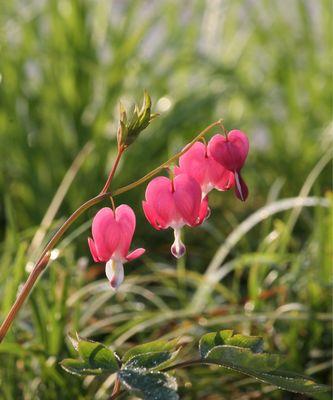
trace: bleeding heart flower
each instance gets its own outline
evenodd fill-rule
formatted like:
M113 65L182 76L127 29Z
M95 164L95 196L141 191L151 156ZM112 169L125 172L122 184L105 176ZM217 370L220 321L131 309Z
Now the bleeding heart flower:
M93 220L92 225L92 235L93 239L88 238L89 247L93 258L95 262L106 262L105 270L106 275L110 282L112 288L116 290L124 280L124 273L123 264L139 257L145 252L145 249L139 248L128 254L135 228L136 220L133 210L128 205L120 205L114 212L111 208L105 207L98 211Z
M213 188L224 192L234 186L234 174L219 163L215 161L204 143L196 142L190 149L179 158L179 167L175 167L175 174L186 173L198 181L201 187L203 199Z
M207 198L202 199L202 194L200 186L195 179L186 174L179 174L172 180L162 176L153 179L146 188L145 199L142 204L145 215L152 226L157 230L166 229L170 227L174 230L175 241L171 247L172 254L178 259L185 254L185 247L181 240L181 228L185 225L192 226L196 226L201 224L207 215L208 209L208 203Z
M242 132L238 130L232 130L225 136L218 134L212 137L208 144L208 150L213 158L221 165L228 170L234 172L236 186L235 187L236 196L241 200L245 201L248 195L248 188L241 176L240 172L245 162L249 149L249 142L247 136Z

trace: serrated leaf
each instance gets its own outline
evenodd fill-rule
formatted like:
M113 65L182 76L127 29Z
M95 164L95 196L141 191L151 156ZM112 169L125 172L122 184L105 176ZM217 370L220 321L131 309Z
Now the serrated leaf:
M90 368L88 364L85 362L80 360L74 359L64 359L60 364L61 366L65 371L75 375L81 376L92 375L99 375L103 373L102 369L99 368L95 369Z
M175 339L170 341L162 340L158 340L139 345L132 348L126 352L125 353L122 358L123 363L125 363L131 358L137 355L142 354L154 352L158 352L169 351L175 350L179 339Z
M242 348L234 346L224 345L215 347L207 353L205 359L214 362L219 365L242 371L242 369L257 371L268 371L275 370L281 363L281 358L278 354L258 353L254 353L248 348Z
M170 365L176 358L179 352L178 350L174 352L166 352L168 351L160 352L152 352L140 354L136 356L132 357L125 363L124 368L131 369L139 368L154 369L161 369L166 367Z
M213 348L220 345L226 344L226 341L233 335L233 331L231 330L222 330L222 331L210 333L206 334L202 336L199 342L199 351L202 358L205 358L207 353Z
M90 367L94 369L97 368L101 368L108 371L110 373L117 372L119 369L118 361L114 353L109 349L100 343L91 341L84 340L80 339L78 343L78 351L83 360L87 362Z
M179 397L176 391L177 387L176 379L165 373L157 372L153 372L143 369L129 370L131 369L124 369L119 372L118 376L122 382L128 389L141 398L147 400L178 400Z

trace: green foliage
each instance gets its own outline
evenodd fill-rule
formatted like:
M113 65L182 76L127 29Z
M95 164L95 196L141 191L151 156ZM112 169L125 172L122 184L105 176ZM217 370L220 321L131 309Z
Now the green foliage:
M153 353L169 352L173 351L176 347L178 342L178 339L168 341L164 340L158 340L138 345L132 348L125 353L122 358L123 362L126 362L130 360L135 356L148 354Z
M281 363L280 355L270 354L262 352L262 339L258 337L254 337L239 335L232 336L232 331L221 331L214 334L207 334L201 339L199 348L202 360L222 366L253 377L263 382L272 384L282 389L294 392L303 393L315 393L330 390L324 385L320 385L310 378L290 371L286 371L278 369ZM217 344L221 341L227 344ZM235 337L234 341L231 340Z
M250 349L233 346L225 345L217 346L210 350L206 356L207 361L212 361L220 365L237 369L241 371L251 369L258 371L268 371L276 369L279 365L281 363L279 355L273 355L265 353L253 353Z
M141 368L142 367L148 369L161 369L166 367L170 365L177 357L179 351L170 352L164 351L159 352L150 352L131 357L125 364L125 367L129 369Z
M117 372L119 369L119 363L116 355L109 349L100 343L97 342L84 340L78 337L78 340L70 339L74 347L78 352L82 360L70 359L66 359L61 362L61 366L68 372L79 375L98 375L102 373L106 373L111 374Z
M158 372L152 372L142 369L133 370L131 369L124 369L120 371L119 376L122 381L131 392L146 400L178 400L179 396L176 392L177 386L175 378L172 377L164 373Z
M261 337L251 336L246 336L238 334L234 334L232 330L224 330L214 333L208 333L203 336L200 340L199 345L200 354L202 358L207 357L208 352L217 346L224 345L235 346L244 348L249 349L254 353L261 353L263 349L263 340Z
M91 368L91 367L88 362L83 361L74 359L64 359L61 363L62 368L67 372L71 373L72 374L80 376L89 375L98 375L103 373L104 371L100 368Z
M79 376L109 374L117 373L118 377L128 390L147 400L152 399L165 400L179 398L176 392L177 384L175 379L167 374L162 372L153 372L153 370L161 369L165 368L174 361L178 353L176 349L177 343L177 339L168 342L163 340L147 343L143 345L137 346L125 353L121 362L113 352L100 343L85 340L79 337L77 340L71 338L72 345L78 353L81 359L65 359L60 364L65 371ZM121 370L119 368L122 363Z
M184 361L179 364L174 362L178 354L176 348L178 340L166 341L161 340L146 343L127 351L119 362L120 370L116 357L112 351L106 348L101 344L84 340L80 338L76 341L72 340L73 346L84 360L66 359L62 361L61 365L67 372L81 376L90 375L110 374L117 373L118 378L124 385L126 389L144 399L148 400L156 399L161 400L178 399L176 379L165 372L180 367L203 364L215 364L234 371L248 375L265 383L271 384L288 391L299 393L316 393L328 391L328 387L317 383L309 377L292 372L278 369L281 363L280 357L275 354L264 353L262 349L263 345L262 338L237 334L233 335L232 330L223 330L218 332L205 334L199 341L199 352L202 360L194 360Z
M273 370L275 371L263 372L258 371L253 373L253 371L246 373L266 383L269 383L281 389L297 393L311 394L329 391L331 389L327 386L319 384L315 381L309 377L289 371L279 370Z
M89 364L93 368L100 368L108 370L112 373L118 370L118 363L117 358L113 352L109 349L99 343L80 339L78 342L78 351L83 360Z
M152 111L162 114L130 147L119 167L112 189L131 183L178 151L202 128L222 117L227 129L240 128L249 134L251 150L243 173L251 191L246 205L236 202L232 193L210 193L211 217L201 228L185 231L188 255L176 264L169 255L170 232L155 232L146 221L140 207L144 186L115 199L117 205L125 202L133 207L138 218L134 245L147 247L146 257L128 266L124 286L115 296L105 281L103 268L92 263L86 242L91 218L98 209L89 210L73 227L58 247L59 255L43 275L0 349L0 398L6 400L28 399L67 400L109 399L112 388L106 374L79 378L65 372L58 364L62 359L77 357L67 339L67 332L79 332L82 336L114 345L121 354L141 343L185 335L190 339L222 328L265 337L265 351L284 354L288 368L296 372L304 371L319 382L332 385L332 228L333 212L331 191L332 117L331 113L332 65L331 2L327 0L303 0L287 3L262 0L247 2L238 0L185 2L165 0L150 2L102 0L28 1L10 0L1 4L0 67L0 321L9 309L33 261L40 253L44 244L72 211L102 188L115 155L119 100L127 110L146 88L152 96ZM296 397L247 377L221 368L198 367L181 370L181 379L192 384L179 389L181 399L188 400L218 396L222 400L259 397L271 400L292 399ZM331 206L300 207L295 203L277 213L262 211L262 219L252 222L256 211L267 204L274 208L280 201L297 196L302 188L302 196L325 198ZM207 285L205 271L216 265L204 296L193 296ZM47 224L40 224L53 198L59 202L47 215ZM87 142L87 150L80 163L71 163ZM68 170L65 186L59 186ZM30 243L38 230L39 240Z

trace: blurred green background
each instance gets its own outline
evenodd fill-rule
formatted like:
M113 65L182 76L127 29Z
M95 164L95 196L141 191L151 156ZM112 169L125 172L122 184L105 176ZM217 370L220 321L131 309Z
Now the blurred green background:
M128 106L142 98L143 88L151 93L154 111L161 114L130 148L120 166L113 186L119 187L137 179L178 151L205 126L222 117L227 129L240 128L250 137L251 151L243 174L251 191L246 204L236 201L233 193L213 192L210 197L212 216L202 227L186 231L187 257L177 263L169 254L172 231L156 232L145 220L141 208L144 186L116 198L117 204L125 202L135 208L138 224L133 245L147 247L147 255L126 267L126 281L116 295L110 290L101 266L93 264L86 242L91 220L98 207L90 210L73 226L52 255L54 260L39 282L0 349L0 399L107 399L112 390L113 378L79 378L66 374L57 363L72 352L66 334L77 331L83 336L103 341L120 352L136 343L158 338L184 335L197 338L206 331L225 328L265 337L268 350L286 354L286 368L310 374L323 383L331 384L332 346L332 222L331 164L332 148L332 4L330 0L246 0L141 1L113 0L11 0L0 4L0 190L0 321L4 318L31 266L46 242L68 215L102 188L115 155L118 106L120 99ZM233 373L225 374L205 367L178 371L181 399L305 399L309 397L283 392ZM306 197L306 206L300 207L296 200L286 200L298 196ZM329 399L330 395L321 395L317 399Z

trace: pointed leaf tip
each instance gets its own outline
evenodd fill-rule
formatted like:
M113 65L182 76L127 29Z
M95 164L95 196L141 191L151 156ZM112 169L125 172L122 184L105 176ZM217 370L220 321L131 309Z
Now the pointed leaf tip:
M68 335L68 337L73 347L77 352L78 350L78 339L76 339L72 336L70 335ZM78 338L78 336L76 332L76 337Z

